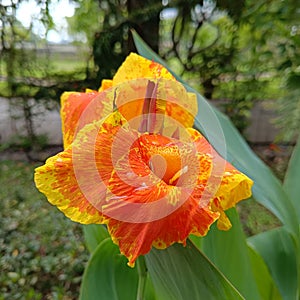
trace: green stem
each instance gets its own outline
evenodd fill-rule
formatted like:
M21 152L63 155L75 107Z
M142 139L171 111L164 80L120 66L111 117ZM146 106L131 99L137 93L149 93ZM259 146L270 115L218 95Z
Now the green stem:
M147 268L144 256L140 256L136 261L138 274L139 276L138 286L137 295L137 300L144 300L145 298L145 291L147 276Z

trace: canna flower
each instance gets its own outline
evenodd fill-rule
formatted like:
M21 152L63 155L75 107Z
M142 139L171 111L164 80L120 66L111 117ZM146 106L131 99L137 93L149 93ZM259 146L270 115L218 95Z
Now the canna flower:
M187 92L183 86L161 65L143 58L135 54L130 54L117 72L112 80L104 80L98 91L88 90L84 93L66 92L61 96L61 111L64 151L48 159L44 165L35 170L35 182L38 189L71 220L85 224L105 224L113 240L128 259L128 264L132 267L138 256L148 253L152 247L163 249L176 242L185 244L189 235L205 236L211 226L216 220L219 229L228 230L231 225L224 211L234 206L243 199L250 197L252 181L226 161L218 154L201 133L192 128L197 109L196 95Z

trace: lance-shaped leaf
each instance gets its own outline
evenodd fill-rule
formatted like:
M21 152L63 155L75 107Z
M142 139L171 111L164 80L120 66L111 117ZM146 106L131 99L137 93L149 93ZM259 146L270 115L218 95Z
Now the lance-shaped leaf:
M105 226L100 224L89 224L87 225L83 225L83 229L86 245L90 253L92 253L103 240L109 237L109 234Z
M92 255L85 270L81 287L80 296L80 300L94 300L98 299L105 300L127 300L136 299L138 283L138 276L136 268L134 269L127 266L127 261L125 257L121 255L117 246L113 244L110 238L109 238L102 241L95 250Z
M154 249L148 254L145 257L150 277L157 295L157 299L161 300L165 299L172 300L201 299L229 299L234 300L243 298L239 293L208 259L208 258L197 249L192 242L188 240L186 248L177 243L163 251Z
M277 300L281 300L283 299L279 292L278 288L273 279L270 273L268 268L262 258L254 249L249 246L248 245L248 250L251 261L253 268L254 273L261 297L261 299Z
M298 218L298 222L300 222L300 204L299 206L300 198L300 146L300 135L297 144L294 149L292 155L290 159L288 168L285 177L284 184L284 188L294 205Z
M262 278L257 276L257 269L263 270L265 267L264 263L249 252L244 233L241 226L238 215L235 209L232 209L227 212L233 227L228 231L221 231L216 228L216 226L213 226L207 236L202 239L202 244L203 250L208 257L217 265L220 270L240 292L246 299L273 299L271 298L264 298L267 292L271 295L276 288L274 287L271 288L272 282L271 278L266 276ZM263 290L259 287L262 283L266 284Z
M272 276L278 287L283 299L289 300L298 299L297 269L296 256L292 239L284 227L280 227L269 231L261 233L252 237L248 238L248 244L261 254Z

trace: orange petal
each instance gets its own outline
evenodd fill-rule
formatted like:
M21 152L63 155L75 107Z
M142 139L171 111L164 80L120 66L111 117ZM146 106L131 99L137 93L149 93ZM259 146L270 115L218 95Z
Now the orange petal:
M205 236L211 224L215 221L219 214L211 212L208 208L200 208L197 201L192 196L177 210L164 218L152 222L140 223L136 223L122 222L117 220L111 219L108 222L108 228L113 240L120 248L121 253L125 255L129 260L129 265L133 267L135 261L139 255L143 255L149 252L152 246L161 249L163 249L177 242L185 244L187 238L191 233L200 236Z
M168 99L166 111L168 116L169 116L177 121L185 127L192 127L194 123L194 120L198 110L196 94L191 93L187 93L183 87L178 85L176 89L173 82L171 88L167 90L167 95Z
M66 92L62 94L61 99L61 107L62 129L64 145L64 148L67 148L72 142L78 131L85 125L94 121L95 120L99 120L110 113L113 109L113 96L108 93L100 93L95 91L87 90L87 93L71 92Z
M172 160L168 161L169 151L166 146L172 141L168 138L157 135L142 135L136 142L132 142L128 155L125 155L118 160L109 183L109 187L111 194L107 199L107 206L103 211L111 217L107 224L114 242L119 245L121 252L129 258L129 265L133 265L137 257L150 251L151 247L164 248L176 242L184 243L190 233L202 236L206 234L211 224L218 218L219 214L210 210L210 203L201 204L202 187L190 187L189 181L182 181L180 186L174 186L170 185L153 173L149 165L149 156L159 153L165 156L168 164L173 164ZM175 165L170 165L171 169L175 172ZM186 156L192 160L190 151ZM183 157L183 164L188 163ZM184 155L178 152L174 155ZM162 147L154 149L156 145Z
M112 204L110 214L118 215L118 218L110 218L107 223L110 234L114 242L120 247L120 251L129 259L129 265L133 266L138 256L148 253L152 246L162 249L167 247L176 242L184 243L189 234L194 234L200 236L204 236L207 232L211 224L218 218L219 214L214 212L208 207L203 207L199 205L199 200L198 195L202 193L196 189L192 190L188 188L182 187L170 186L159 180L149 172L149 168L144 163L144 171L141 164L140 166L133 166L133 171L138 172L141 180L134 180L134 184L128 184L128 178L124 179L124 174L128 174L128 167L121 173L123 176L118 177L115 172L110 182L111 190L115 196L115 200L119 200L119 204L115 208ZM148 183L153 179L152 185Z
M166 107L164 109L169 117L174 119L185 127L192 127L197 113L197 102L196 95L191 93L187 93L181 84L175 80L175 79L168 70L158 63L148 60L134 53L131 53L118 70L113 79L112 85L116 86L122 83L126 83L132 80L137 80L141 82L150 79L154 80L159 86L157 97L158 101L163 100L167 100ZM117 105L121 112L127 120L131 119L142 113L143 100L146 94L144 83L144 90L142 93L141 88L131 87L133 92L128 91L126 92L123 91L119 98L124 100L119 100L119 105ZM126 106L124 106L124 101L127 101ZM143 85L135 83L135 85L143 86ZM165 124L165 128L169 125ZM135 90L137 93L133 94ZM174 127L174 124L170 125ZM159 79L158 81L154 79Z
M61 107L62 129L64 145L64 148L67 148L72 142L77 128L77 124L81 114L88 105L98 94L97 92L80 93L78 92L64 92L61 97Z

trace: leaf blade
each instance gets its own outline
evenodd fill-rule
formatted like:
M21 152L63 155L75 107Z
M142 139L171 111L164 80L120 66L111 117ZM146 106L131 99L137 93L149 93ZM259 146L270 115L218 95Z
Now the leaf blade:
M229 282L203 254L194 246L192 242L188 240L186 248L178 243L162 251L153 248L145 257L149 273L151 278L159 300L167 299L171 300L200 299L244 299L233 286Z
M300 222L300 207L299 203L300 187L300 154L300 135L297 142L297 143L294 149L291 157L289 163L288 168L285 175L284 182L284 188L285 190L292 202L296 211L298 218L298 222Z
M282 296L281 296L277 287L265 263L262 258L253 248L248 246L249 255L250 257L254 272L254 276L256 277L256 282L257 282L261 297L261 299L280 300L282 300Z
M92 253L103 240L109 237L109 234L107 230L104 225L96 224L89 224L87 225L83 225L83 229L85 241L87 247L90 253Z
M121 255L117 246L112 243L111 239L108 238L102 241L94 251L89 261L84 273L80 291L80 300L95 300L99 299L106 300L135 300L137 291L138 279L138 275L136 269L133 269L127 266L127 261L125 257Z
M293 241L286 229L284 227L281 227L253 236L247 239L249 245L262 256L274 280L278 287L283 299L297 299L298 292L296 259L296 255Z
M254 274L252 262L249 256L248 249L246 242L245 236L242 230L238 215L235 209L233 208L226 212L232 224L232 228L227 231L222 231L217 229L215 223L211 228L208 234L202 240L203 251L209 258L238 290L247 299L260 299L260 295Z

